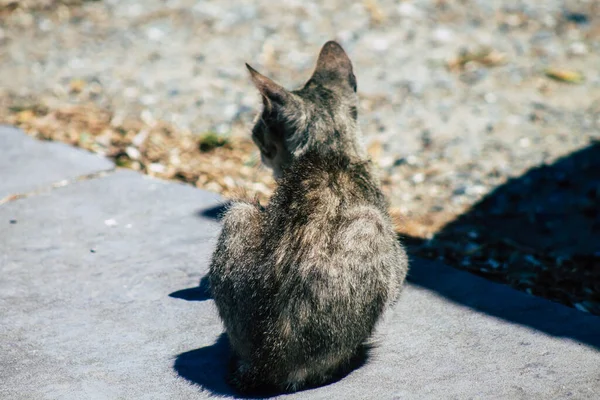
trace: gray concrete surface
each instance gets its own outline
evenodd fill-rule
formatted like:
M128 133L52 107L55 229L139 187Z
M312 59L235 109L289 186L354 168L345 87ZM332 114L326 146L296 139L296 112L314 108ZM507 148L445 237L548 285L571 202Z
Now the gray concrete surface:
M102 177L77 182L0 205L0 399L191 399L233 395L223 381L228 347L216 311L202 281L219 228L215 218L222 201L218 196L183 185L155 180L130 171L117 171ZM510 289L438 263L415 259L403 298L383 321L376 336L378 345L367 364L335 384L289 396L293 398L330 399L596 399L600 394L600 318ZM23 164L15 174L36 174Z
M25 135L19 130L9 126L0 125L0 194L0 200L9 195L26 193L57 182L111 169L115 166L107 159L80 149L76 149L63 143L53 142L40 142Z

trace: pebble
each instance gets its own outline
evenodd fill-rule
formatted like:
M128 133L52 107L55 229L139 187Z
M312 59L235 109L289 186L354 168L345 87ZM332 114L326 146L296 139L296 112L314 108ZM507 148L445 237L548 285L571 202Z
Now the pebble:
M397 11L400 16L407 17L417 18L421 16L421 11L416 8L411 2L401 2L397 7Z
M466 194L469 195L479 196L485 194L488 190L485 186L481 185L471 185L466 188Z
M115 226L119 224L115 221L117 220L112 219L108 219L104 221L105 225L108 226Z
M440 44L447 43L451 42L454 38L454 34L451 30L446 28L440 27L441 28L436 28L432 33L432 41L435 43Z
M484 97L485 101L490 104L493 104L497 102L497 96L493 93L486 93Z
M136 148L132 146L128 146L126 149L126 154L133 160L139 160L141 156L141 155L140 151Z
M412 182L416 184L419 184L425 181L425 175L422 173L416 173L418 174L414 174L411 178Z
M395 159L394 157L390 155L391 156L385 156L380 158L378 163L381 168L388 168L394 165L395 161Z
M582 42L574 42L569 46L569 50L570 54L575 55L580 55L578 56L584 55L588 53L588 48L586 44Z
M147 30L146 34L149 39L154 41L158 41L162 39L165 35L165 32L157 27L152 27Z
M388 40L385 38L379 37L372 40L372 48L377 51L380 52L384 52L384 51L388 50L390 44Z
M231 104L224 107L223 113L226 119L229 120L235 119L235 118L238 114L240 109L237 104Z
M147 166L147 167L150 172L157 173L163 173L166 171L166 167L163 165L159 163L152 163Z
M523 148L527 148L530 147L531 143L531 141L530 139L525 137L526 138L523 138L519 139L519 146Z
M143 122L147 125L151 127L156 125L156 120L153 115L151 111L147 109L145 109L140 113L140 117Z
M577 310L588 313L590 312L586 306L582 303L575 303L574 306Z
M140 97L140 101L143 105L148 106L154 105L155 104L159 101L157 96L148 94Z

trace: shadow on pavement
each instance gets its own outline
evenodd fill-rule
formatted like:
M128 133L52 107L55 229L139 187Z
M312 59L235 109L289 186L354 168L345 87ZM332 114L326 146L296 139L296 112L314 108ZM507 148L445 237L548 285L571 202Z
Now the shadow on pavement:
M591 314L583 313L556 303L550 303L545 299L528 295L513 289L506 285L496 285L472 274L452 268L448 268L445 264L425 259L412 259L411 269L407 280L409 284L421 287L435 292L451 301L468 307L480 312L514 323L529 327L552 336L575 340L584 344L600 349L600 318Z
M178 375L191 382L198 385L216 395L231 397L236 397L237 393L225 382L230 357L229 342L226 334L222 333L214 344L197 349L182 353L177 356L173 367Z
M282 394L269 389L268 394L253 396L243 396L232 389L226 381L230 359L229 341L226 333L222 333L214 344L179 354L176 358L173 368L179 376L199 386L217 396L241 398L268 398ZM349 367L341 370L335 374L329 382L324 385L307 387L300 392L305 391L318 387L333 384L343 379L356 369L360 368L367 363L374 345L368 344L360 348L356 356L351 362Z
M422 260L412 263L409 279L413 284L435 291L453 301L512 322L531 327L554 336L568 338L600 348L600 318L591 314L600 314L600 143L593 143L587 147L562 158L552 165L537 167L497 188L469 210L441 229L432 240L426 242L413 238L406 238L410 252L416 256L434 259L442 258L444 263L540 297L530 297L503 285L483 285L483 281L465 272L447 268L443 264ZM581 311L555 304L550 304L541 297L574 307Z
M180 290L174 292L168 295L170 297L190 301L203 301L211 299L212 297L210 290L210 284L208 276L204 276L199 282L199 286Z
M200 210L196 213L198 217L211 219L216 221L220 221L223 215L227 210L231 202L228 201L210 208Z
M442 256L444 261L456 267L473 272L492 280L510 285L515 288L595 314L600 315L600 143L595 143L560 159L552 165L533 168L520 177L512 179L489 194L467 212L445 226L427 244L416 247L416 253L422 256L437 257Z

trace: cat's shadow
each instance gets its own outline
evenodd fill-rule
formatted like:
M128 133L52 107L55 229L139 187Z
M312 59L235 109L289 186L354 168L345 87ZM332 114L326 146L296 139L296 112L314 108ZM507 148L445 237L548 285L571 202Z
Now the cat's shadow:
M225 201L213 207L202 209L197 211L197 216L201 218L208 219L216 221L221 221L223 216L230 206L232 201Z
M188 351L177 355L174 363L173 368L178 375L190 382L200 386L215 395L230 397L240 397L226 382L227 366L230 358L229 341L226 333L222 333L217 339L214 344L193 350ZM204 301L212 299L208 275L202 278L197 287L182 289L169 294L169 297L190 301Z
M176 358L174 363L173 368L178 375L190 382L200 386L215 395L229 397L239 397L239 394L232 389L226 382L228 363L230 358L229 341L226 334L222 333L218 338L214 344L179 354Z
M229 341L226 333L222 333L217 339L214 344L179 354L175 360L173 368L178 375L190 382L199 386L215 395L223 397L254 399L262 399L274 397L286 393L270 391L264 394L245 396L234 390L225 380L228 373L228 366L231 355ZM327 384L307 387L301 391L313 389L333 384L343 379L353 371L361 367L367 363L372 349L372 344L361 348L360 352L351 363L351 368L338 372Z
M282 394L278 392L261 395L245 396L237 392L227 384L226 379L228 372L228 366L231 355L229 341L226 333L222 333L212 345L207 346L181 353L176 356L173 368L178 375L190 382L199 386L217 396L240 398L267 398ZM212 299L209 280L208 276L204 276L196 287L179 290L169 294L169 297L190 301L204 301ZM339 381L354 371L367 363L374 345L370 344L362 347L349 368L336 374L327 384L319 386L326 386ZM307 390L317 388L313 386L303 389Z
M208 275L203 277L200 281L198 286L190 288L184 289L179 290L169 294L169 297L180 299L188 301L205 301L213 298L210 291L210 284L209 280Z

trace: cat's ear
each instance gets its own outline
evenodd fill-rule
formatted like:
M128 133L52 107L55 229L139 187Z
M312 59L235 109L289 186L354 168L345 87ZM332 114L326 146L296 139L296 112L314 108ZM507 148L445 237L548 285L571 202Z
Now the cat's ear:
M352 63L344 50L336 41L328 41L322 48L320 52L315 70L311 79L316 81L341 83L348 85L355 93L357 88L356 78L353 72Z
M246 62L246 66L250 74L251 78L254 84L262 96L264 105L267 108L271 109L273 105L279 105L281 106L286 104L290 98L290 93L283 87L272 80L261 74L249 65Z

